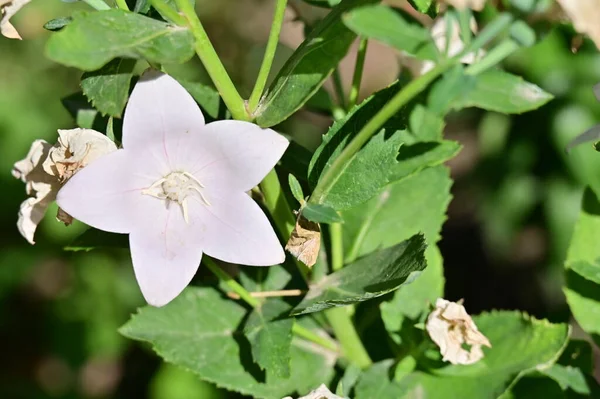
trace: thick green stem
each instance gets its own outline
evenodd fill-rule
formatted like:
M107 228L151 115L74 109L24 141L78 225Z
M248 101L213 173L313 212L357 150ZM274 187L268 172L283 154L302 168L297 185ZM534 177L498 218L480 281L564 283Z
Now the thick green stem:
M287 240L295 226L295 218L282 190L277 174L274 169L263 179L259 186L265 200L265 205L269 211L281 235ZM309 267L296 260L296 265L303 278L308 284L310 272Z
M336 337L341 345L344 356L351 362L364 369L371 365L372 361L362 343L349 314L344 307L336 307L324 311L329 322L334 331Z
M93 8L100 11L109 10L112 8L106 4L103 0L84 0L85 4L86 3Z
M261 301L251 296L249 292L234 279L217 265L213 260L205 256L202 261L210 271L228 286L234 292L251 307L256 308L260 306ZM319 335L312 331L295 323L292 331L298 336L311 341L327 349L337 352L339 349L337 343L329 339Z
M412 81L402 90L397 94L376 114L363 127L354 138L334 161L324 174L315 188L309 201L312 203L321 203L325 196L333 186L350 160L374 134L378 132L385 122L397 113L401 107L405 105L423 91L433 81L457 62L456 58L453 58L437 66L427 73Z
M268 41L264 56L255 85L251 94L248 104L248 108L251 114L255 111L263 93L269 75L276 51L287 3L287 0L277 0L274 16Z
M364 38L360 40L357 55L355 67L352 84L349 95L348 110L352 109L357 103L358 98L361 84L368 43L368 39Z
M178 7L188 21L190 29L196 40L196 51L203 64L221 96L225 104L235 119L248 121L250 118L246 109L245 102L241 97L229 76L210 41L195 11L194 7L189 0L175 0Z
M334 223L329 225L330 236L331 242L331 267L333 272L340 270L344 266L343 248L342 225L339 223Z
M115 0L115 2L118 7L119 8L123 10L130 11L130 10L126 2L126 0Z
M175 10L168 5L164 0L150 0L151 5L164 17L173 23L180 26L186 26L186 19Z

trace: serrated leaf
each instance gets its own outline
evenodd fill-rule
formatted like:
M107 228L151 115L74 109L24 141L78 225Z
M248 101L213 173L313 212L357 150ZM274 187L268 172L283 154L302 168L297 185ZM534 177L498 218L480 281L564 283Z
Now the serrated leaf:
M485 358L470 366L452 365L428 372L416 371L395 382L390 379L389 372L393 362L387 361L376 364L364 373L356 388L356 399L363 399L375 397L380 399L395 398L416 395L430 399L465 398L496 398L501 395L517 380L531 371L547 369L557 360L566 345L571 330L567 324L552 324L544 320L540 321L516 312L505 311L486 313L473 318L482 333L487 336L492 344L492 349L484 348Z
M304 194L301 186L298 180L293 174L289 174L288 177L288 181L290 189L292 193L292 194L297 201L302 204L304 201Z
M290 312L294 315L304 314L316 312L333 307L343 306L364 301L381 296L413 281L426 266L424 254L426 245L422 235L417 235L404 242L361 258L340 270L329 275L309 287L309 291L302 301Z
M345 257L347 262L381 248L386 248L399 243L419 232L424 233L428 243L434 243L438 241L442 225L446 219L446 209L451 199L450 190L452 183L448 168L441 166L426 169L413 176L386 186L379 194L367 202L341 213L345 222L342 226Z
M289 310L289 305L282 301L277 299L273 299L262 303L260 307L254 309L250 315L244 327L244 334L248 339L252 347L252 355L256 363L263 369L267 370L277 377L282 378L289 378L290 374L290 351L292 339L292 329L294 322L294 318L278 318L283 314Z
M151 343L155 351L166 361L193 372L204 380L215 384L220 387L258 398L281 398L296 391L302 394L308 393L312 388L324 382L328 383L333 373L332 367L335 362L335 355L298 338L292 339L290 368L291 376L287 379L278 378L267 371L266 376L257 368L251 367L250 352L242 332L239 328L246 314L245 308L237 303L226 299L218 292L211 288L196 288L188 287L182 294L169 304L160 308L144 307L126 324L121 328L120 332L130 338ZM304 325L314 330L313 323Z
M346 26L360 36L380 41L408 54L421 59L432 60L437 60L438 56L438 51L428 29L427 29L415 20L410 21L398 10L385 5L370 5L353 10L345 14L343 19Z
M59 63L87 71L93 71L100 68L111 60L118 57L133 58L143 58L149 61L159 63L182 63L190 59L194 54L194 40L192 34L187 28L177 27L138 14L116 9L106 11L75 14L72 22L62 30L52 35L48 41L46 48L46 53L49 58Z
M74 19L71 17L59 17L61 18L56 18L49 21L43 25L44 29L51 31L58 31L62 29L70 23Z
M124 108L128 98L130 83L133 76L133 70L135 66L135 60L129 59L118 58L111 61L97 71L83 73L81 84L81 88L86 96L98 111L105 115L116 117L121 117Z
M456 110L469 107L475 107L487 110L510 114L518 114L537 109L551 100L553 96L534 84L524 81L521 77L499 70L489 70L475 77L475 84L473 88L464 95L457 99L453 106Z
M93 228L90 228L74 239L71 243L64 247L64 250L69 251L88 251L100 248L129 248L128 235L122 234L110 233Z
M313 222L320 223L343 223L343 218L332 208L328 206L319 204L315 204L307 203L302 209L302 215L306 219Z
M574 230L567 256L566 265L566 287L563 289L574 317L583 329L594 337L600 334L600 286L598 282L600 251L596 241L600 233L600 202L597 196L590 188L586 188L582 201L582 209Z
M277 75L261 100L256 113L256 123L262 127L269 127L277 124L286 119L300 108L310 97L314 95L345 55L356 36L352 31L345 27L341 20L342 14L356 7L373 2L378 0L346 0L339 4L321 21L312 29L304 41L292 55Z

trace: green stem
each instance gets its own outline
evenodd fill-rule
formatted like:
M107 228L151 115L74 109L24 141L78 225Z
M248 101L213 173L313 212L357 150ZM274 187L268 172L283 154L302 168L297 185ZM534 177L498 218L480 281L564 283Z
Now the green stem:
M196 51L203 64L221 96L225 104L235 119L240 120L249 121L250 119L244 102L224 67L207 35L195 11L194 7L189 0L175 0L178 7L188 21L190 29L196 40Z
M151 5L164 17L173 23L180 26L186 26L186 19L175 10L168 5L164 0L150 0Z
M130 10L126 2L126 0L115 0L117 7L123 10L130 11Z
M518 43L511 39L507 39L493 49L482 59L476 63L471 65L465 69L465 74L470 75L477 75L496 65L520 48Z
M214 261L206 256L204 256L202 261L210 271L231 288L232 291L239 295L241 299L245 301L249 305L254 308L258 308L262 302L251 296L249 292L234 279L217 265ZM339 349L337 343L329 339L319 335L312 331L296 323L295 322L292 331L298 336L311 341L327 349L337 352Z
M264 56L255 85L251 94L248 105L249 113L253 113L256 109L260 100L267 82L276 51L283 22L283 20L287 3L287 0L277 0L274 16L268 41Z
M295 218L282 190L280 182L274 168L263 180L259 185L265 200L265 206L269 211L278 229L284 240L290 237L290 235L295 225ZM299 261L295 260L296 265L305 282L309 283L310 268Z
M329 227L331 242L331 254L332 262L331 264L333 272L337 271L343 268L344 264L343 251L343 246L342 227L341 223L331 223Z
M332 76L333 83L335 92L337 97L339 106L343 109L345 110L346 109L344 89L340 72L338 68L336 68L333 73Z
M349 95L348 110L354 107L357 103L358 98L361 84L368 43L368 39L364 38L360 40L357 55L355 67L352 84Z
M344 356L348 358L351 362L364 369L371 365L372 361L362 343L349 315L344 307L336 307L324 311L325 314L334 331L336 337L341 345Z
M365 124L352 141L348 144L323 175L312 194L309 201L312 203L321 203L325 196L333 186L350 160L375 133L382 127L385 122L397 113L399 109L405 105L423 91L433 81L457 62L457 58L455 57L440 64L427 73L412 81L402 90L398 93L374 116Z
M103 0L84 0L85 4L86 3L93 8L100 11L109 10L112 8L106 4Z

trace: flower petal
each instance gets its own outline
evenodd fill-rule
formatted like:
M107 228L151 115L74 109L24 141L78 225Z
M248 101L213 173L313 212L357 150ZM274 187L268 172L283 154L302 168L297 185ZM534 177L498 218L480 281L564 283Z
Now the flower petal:
M224 190L213 190L205 189L205 196L211 205L198 205L191 208L194 217L204 225L206 231L202 240L202 245L205 253L210 256L228 262L247 265L264 266L279 264L285 260L285 255L282 247L268 219L260 208L245 192L228 192Z
M270 129L263 129L253 123L238 121L228 120L209 123L197 134L192 134L190 140L190 149L201 148L209 149L211 155L207 157L199 157L197 152L189 151L180 160L185 168L198 177L206 186L221 187L225 186L243 191L248 191L258 184L276 164L285 151L289 143L285 137Z
M121 233L130 233L135 226L148 224L147 220L156 210L156 203L161 204L159 200L150 196L141 194L142 190L148 187L162 176L161 172L153 169L149 163L142 158L146 153L134 154L126 150L117 150L94 161L74 175L63 187L58 193L57 202L62 209L75 218L93 227L110 232ZM146 169L141 169L142 164Z
M142 228L137 228L131 233L129 238L132 260L137 281L144 297L149 304L155 306L163 306L179 295L192 279L198 269L202 255L202 250L199 244L201 232L198 225L193 223L186 223L183 217L181 207L176 204L172 204L167 212L160 212L152 221ZM159 200L155 202L162 204Z
M125 112L123 128L123 147L128 150L143 148L152 143L162 143L162 155L169 159L169 151L179 145L179 139L189 132L199 131L205 124L203 115L195 101L187 91L175 80L169 76L153 70L145 72L136 85L131 95Z

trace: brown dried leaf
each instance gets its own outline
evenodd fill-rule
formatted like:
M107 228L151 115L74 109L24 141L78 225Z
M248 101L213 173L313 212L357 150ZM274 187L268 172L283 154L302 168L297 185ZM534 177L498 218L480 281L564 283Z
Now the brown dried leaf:
M299 260L311 268L316 263L320 247L320 236L321 236L319 224L308 220L299 215L297 219L295 227L285 248L290 253Z

